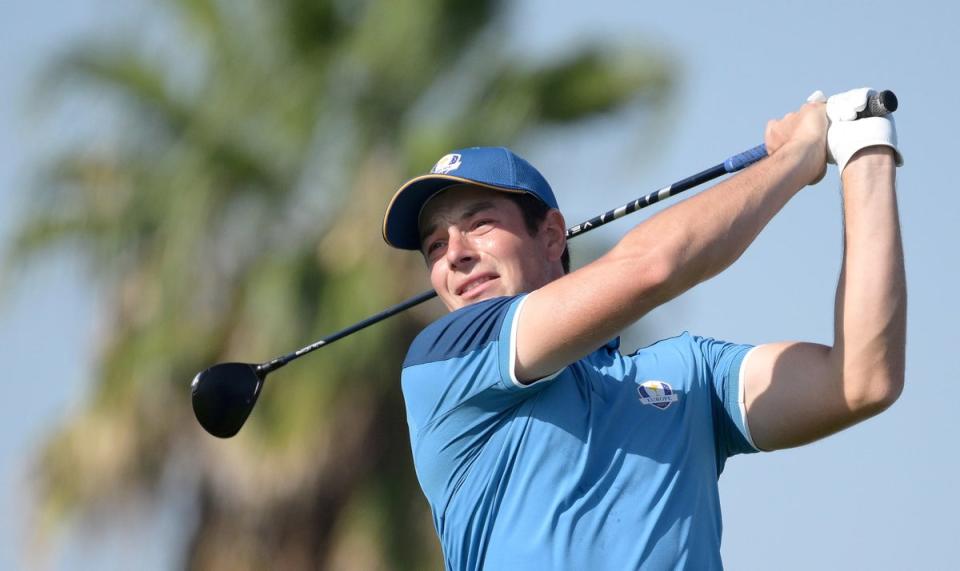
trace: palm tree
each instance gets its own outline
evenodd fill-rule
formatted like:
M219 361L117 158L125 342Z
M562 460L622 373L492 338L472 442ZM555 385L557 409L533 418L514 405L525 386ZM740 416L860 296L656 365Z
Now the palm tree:
M352 337L274 375L242 433L228 442L205 435L191 416L187 387L195 372L215 362L265 360L422 290L427 284L415 256L398 256L382 244L378 226L388 196L404 178L417 173L450 148L474 144L510 144L546 124L564 124L638 102L655 105L670 86L666 63L645 53L619 59L601 47L582 47L558 61L536 64L514 60L502 47L503 4L492 0L402 0L354 2L292 0L231 3L208 0L170 0L165 5L175 40L168 50L150 51L139 45L87 44L53 65L50 74L68 94L81 87L112 96L123 127L111 144L72 147L49 163L7 262L23 265L50 247L76 246L111 298L91 395L84 409L66 420L45 445L37 461L38 511L45 530L71 516L110 513L127 500L148 498L156 502L164 478L175 478L195 499L196 521L182 557L185 567L206 569L301 568L414 569L440 567L437 542L413 470L397 376L407 345L439 309L420 308Z

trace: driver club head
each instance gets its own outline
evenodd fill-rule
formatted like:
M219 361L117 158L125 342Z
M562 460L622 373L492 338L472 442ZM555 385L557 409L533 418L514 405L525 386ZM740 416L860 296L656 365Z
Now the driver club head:
M213 366L197 374L194 378L191 385L193 407L197 420L206 431L215 436L222 438L230 438L240 430L256 402L262 387L266 374L258 372L256 365L244 363L221 363Z

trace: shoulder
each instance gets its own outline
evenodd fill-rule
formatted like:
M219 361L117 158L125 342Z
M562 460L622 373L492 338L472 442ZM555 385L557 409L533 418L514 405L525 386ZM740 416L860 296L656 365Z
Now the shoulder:
M630 355L634 356L676 354L680 353L689 354L703 338L691 334L687 331L684 331L677 335L659 340L647 346L639 348Z
M638 362L650 365L656 364L660 366L677 366L693 373L710 375L716 372L725 373L732 369L739 369L740 362L745 354L752 346L732 343L709 337L700 336L684 331L678 335L658 341L646 347L640 348L629 356Z
M747 349L753 347L749 345L742 345L710 337L693 334L688 331L684 331L678 335L660 340L646 347L637 349L634 354L638 355L647 353L651 354L680 353L690 354L702 358L708 358L715 353L732 350Z
M466 355L499 340L505 320L514 313L523 296L501 297L476 303L447 314L425 328L413 341L403 364L403 369L420 364L445 360Z

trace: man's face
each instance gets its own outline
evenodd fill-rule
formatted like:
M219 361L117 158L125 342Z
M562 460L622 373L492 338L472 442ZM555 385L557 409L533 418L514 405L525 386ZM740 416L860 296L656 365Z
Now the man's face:
M532 237L528 232L519 206L500 192L476 187L459 186L439 193L426 204L420 218L421 250L430 269L431 284L448 309L452 311L482 300L532 291L549 282L555 275L557 264L545 230Z

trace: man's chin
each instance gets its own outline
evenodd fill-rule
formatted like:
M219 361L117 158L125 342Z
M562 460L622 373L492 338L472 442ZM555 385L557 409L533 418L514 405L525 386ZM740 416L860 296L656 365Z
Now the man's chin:
M475 297L466 298L458 296L448 303L445 299L445 303L450 311L454 311L480 302L507 295L498 291L486 291Z

